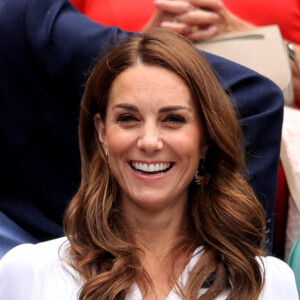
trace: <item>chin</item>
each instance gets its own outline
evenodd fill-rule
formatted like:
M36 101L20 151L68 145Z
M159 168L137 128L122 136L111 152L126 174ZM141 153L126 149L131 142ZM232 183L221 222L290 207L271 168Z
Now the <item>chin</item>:
M166 202L166 199L170 199L170 197L168 196L162 198L161 196L159 197L153 197L154 192L152 192L150 196L149 193L145 194L141 194L137 196L130 197L130 200L128 199L124 201L129 201L133 202L132 203L140 208L154 212L157 212L164 209L167 205L168 207L168 202Z

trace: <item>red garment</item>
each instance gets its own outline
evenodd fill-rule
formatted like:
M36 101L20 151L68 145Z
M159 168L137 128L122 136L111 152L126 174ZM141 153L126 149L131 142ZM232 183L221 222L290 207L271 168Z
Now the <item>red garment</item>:
M281 29L284 38L300 45L300 0L248 0L247 2L239 0L223 0L225 6L235 14L241 18L257 25L261 25L278 24ZM93 20L109 26L118 26L125 30L134 31L140 31L150 18L155 11L154 0L78 0L71 0L75 7Z
M280 162L279 168L278 181L276 201L275 214L274 230L273 251L278 256L284 257L285 242L286 230L287 217L288 209L288 203L289 191L284 171L282 164Z
M127 31L134 31L139 32L141 30L151 17L155 10L154 0L70 0L73 4L79 11L88 16L92 20L107 26L117 26Z
M300 45L300 0L250 0L246 1L236 0L223 0L223 2L228 9L236 15L242 19L252 23L256 25L264 25L277 24L281 28L282 34L284 38L293 42Z

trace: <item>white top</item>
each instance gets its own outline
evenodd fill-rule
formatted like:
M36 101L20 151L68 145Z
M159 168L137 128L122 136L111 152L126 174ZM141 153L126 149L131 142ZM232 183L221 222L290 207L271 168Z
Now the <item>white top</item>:
M34 245L30 244L20 245L11 250L4 256L0 262L0 300L74 300L78 299L78 293L82 285L79 275L75 270L62 261L59 251L69 245L65 237ZM260 296L259 300L299 300L296 285L295 278L293 272L287 264L277 258L271 257L261 257L266 271L265 286ZM200 257L203 249L199 247L181 275L179 279L183 285L187 282L189 274ZM136 283L127 295L125 300L142 300L142 295ZM165 300L180 300L180 298L173 289ZM225 300L230 291L225 291L215 299L218 300ZM204 293L206 289L201 289L200 294Z

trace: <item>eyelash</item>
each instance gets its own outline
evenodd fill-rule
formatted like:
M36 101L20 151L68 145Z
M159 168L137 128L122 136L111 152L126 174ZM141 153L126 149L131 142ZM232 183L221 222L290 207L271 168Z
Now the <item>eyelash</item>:
M170 114L172 115L168 115L163 121L165 122L174 123L186 123L186 119L183 117L179 115L175 114Z
M119 117L118 115L117 122L129 122L138 121L138 120L134 115L127 113L125 114L121 114Z
M169 114L171 115L167 115L162 121L165 123L177 124L180 123L186 123L186 119L182 116L175 114ZM139 121L139 119L135 116L134 115L129 113L118 115L117 122L123 123L127 123Z

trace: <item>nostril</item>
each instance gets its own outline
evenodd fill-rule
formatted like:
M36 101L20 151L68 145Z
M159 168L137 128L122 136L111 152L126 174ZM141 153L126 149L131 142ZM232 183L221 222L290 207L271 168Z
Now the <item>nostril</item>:
M156 118L154 119L146 119L143 125L140 129L140 134L138 140L138 144L137 144L139 148L147 152L151 152L156 151L162 149L163 145L161 137L161 134L159 126L158 126Z
M161 150L163 147L163 143L161 139L155 136L149 137L150 136L146 137L139 138L137 144L138 148L139 148L148 152L151 151Z

